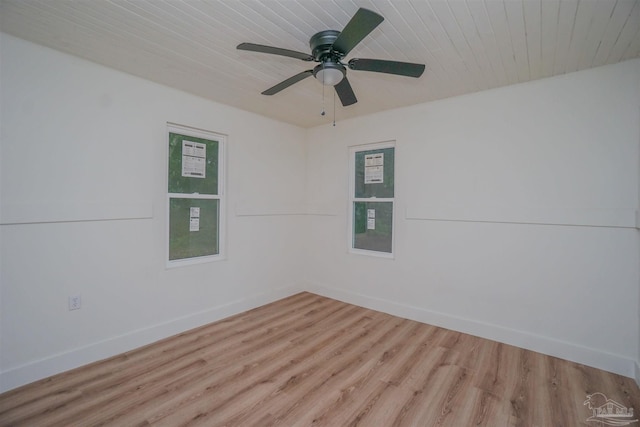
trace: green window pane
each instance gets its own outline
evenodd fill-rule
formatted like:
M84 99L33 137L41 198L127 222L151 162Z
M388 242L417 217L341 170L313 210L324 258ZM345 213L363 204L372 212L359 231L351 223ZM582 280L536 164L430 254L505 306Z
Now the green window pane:
M354 224L353 248L374 251L392 253L392 230L393 202L354 202Z
M355 198L368 198L372 197L385 198L394 198L394 148L380 149L356 152L355 157Z
M174 260L219 254L219 233L218 224L220 201L216 199L170 198L169 249L169 260Z
M176 193L218 195L219 141L212 140L174 133L169 133L169 160L168 193Z

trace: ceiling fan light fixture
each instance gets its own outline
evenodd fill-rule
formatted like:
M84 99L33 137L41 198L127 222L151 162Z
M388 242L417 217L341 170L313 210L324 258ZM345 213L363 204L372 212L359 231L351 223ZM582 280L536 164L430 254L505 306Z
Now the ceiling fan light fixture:
M336 62L324 62L314 68L313 73L314 77L322 84L326 86L334 86L342 81L346 73L344 67L340 64Z

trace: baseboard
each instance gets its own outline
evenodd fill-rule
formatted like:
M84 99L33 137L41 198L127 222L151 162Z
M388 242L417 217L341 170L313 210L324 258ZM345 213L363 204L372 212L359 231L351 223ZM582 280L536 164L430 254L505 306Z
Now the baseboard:
M343 290L315 284L307 284L306 290L313 293L363 307L405 318L461 332L511 345L567 360L633 378L640 384L640 369L637 362L631 359L592 348L562 341L551 338L465 318L455 316L422 308L389 301Z
M166 322L94 343L17 367L0 373L0 393L63 372L125 352L177 334L286 297L305 290L298 286L289 286L237 300Z
M309 284L305 287L290 286L240 299L163 323L91 344L17 367L0 373L0 393L81 366L110 357L171 336L289 296L302 291L307 291L367 308L497 341L594 367L635 379L636 383L640 386L640 362L598 350L520 331L411 306L315 284Z

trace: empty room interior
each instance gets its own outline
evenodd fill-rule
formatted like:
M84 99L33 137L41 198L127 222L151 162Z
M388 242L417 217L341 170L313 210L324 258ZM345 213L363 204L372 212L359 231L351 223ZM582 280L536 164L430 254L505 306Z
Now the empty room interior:
M135 1L0 0L0 426L70 425L339 426L466 426L635 425L640 411L640 6L639 0L361 0Z

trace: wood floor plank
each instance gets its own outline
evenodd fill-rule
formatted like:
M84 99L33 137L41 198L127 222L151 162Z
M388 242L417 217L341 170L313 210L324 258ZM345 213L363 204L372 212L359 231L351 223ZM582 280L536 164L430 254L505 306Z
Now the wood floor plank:
M357 365L362 366L358 354L368 349L389 331L388 324L392 322L383 316L374 315L364 317L372 323L365 329L355 329L353 334L345 335L343 339L325 343L304 356L298 358L299 362L286 376L276 383L277 387L269 398L261 403L269 407L270 421L256 419L256 414L261 414L252 408L240 416L229 420L225 420L224 425L269 425L277 423L291 423L299 420L303 414L308 414L311 409L317 406L320 399L326 399L326 392L333 390L332 384L341 377L341 372L347 371ZM354 355L347 359L343 356L347 351ZM290 403L295 398L295 405Z
M351 407L365 396L369 389L377 386L383 376L387 375L395 365L395 361L403 347L410 343L409 338L415 335L416 329L414 322L406 321L386 323L386 328L382 336L355 349L349 349L352 356L348 359L349 363L335 366L330 372L326 372L316 380L322 386L312 388L313 392L293 411L288 411L284 414L277 414L279 420L287 425L299 422L303 425L344 425L350 415ZM321 406L314 403L320 399L324 402ZM341 419L335 414L343 414ZM382 341L387 345L379 345Z
M313 325L309 325L302 329L321 329L322 333L316 336L315 347L300 344L288 339L286 350L273 356L261 357L258 361L250 360L236 376L230 377L228 381L220 381L211 385L199 395L188 398L183 404L180 411L171 410L171 414L151 418L155 422L167 417L163 422L167 425L177 425L189 422L193 419L192 414L196 412L197 420L204 422L212 418L219 418L222 408L232 406L236 400L244 401L247 395L251 394L256 384L263 384L272 383L289 375L292 370L299 369L301 362L321 357L326 353L332 352L335 346L349 342L352 336L360 333L358 326L364 322L368 322L370 318L359 316L352 316L359 308L351 306L347 312L352 314L348 320L340 317L324 317ZM262 353L258 351L247 353L247 357L255 357ZM210 398L214 394L216 403L211 405ZM186 404L191 410L183 410ZM187 414L187 419L181 418ZM255 375L250 374L255 371Z
M598 392L628 408L640 413L640 391L632 379L493 341L400 318L307 293L301 293L140 348L0 394L0 426L261 426L397 426L588 426L589 408L583 404L589 394Z
M312 317L305 317L305 322L287 322L288 327L279 331L277 335L270 335L259 340L243 340L239 346L229 345L224 348L226 354L210 359L216 363L211 363L197 374L197 378L191 378L178 388L181 390L163 405L147 405L150 409L149 420L158 423L165 418L170 417L164 421L170 425L177 423L170 418L191 413L182 409L187 405L196 408L202 399L205 406L210 405L209 395L215 394L220 406L224 406L224 396L234 392L245 381L254 386L255 378L249 374L253 371L263 371L285 359L289 363L296 358L295 345L289 338L295 335L295 330L302 328L310 330L323 329L327 336L326 340L335 339L338 334L335 326L352 327L361 320L352 316L357 307L344 305L338 310L327 310L332 316L322 316L328 313L319 313ZM204 419L204 414L198 412L198 419ZM261 379L258 384L264 384L266 380ZM213 410L217 407L213 406L207 410ZM342 326L340 321L347 321Z

